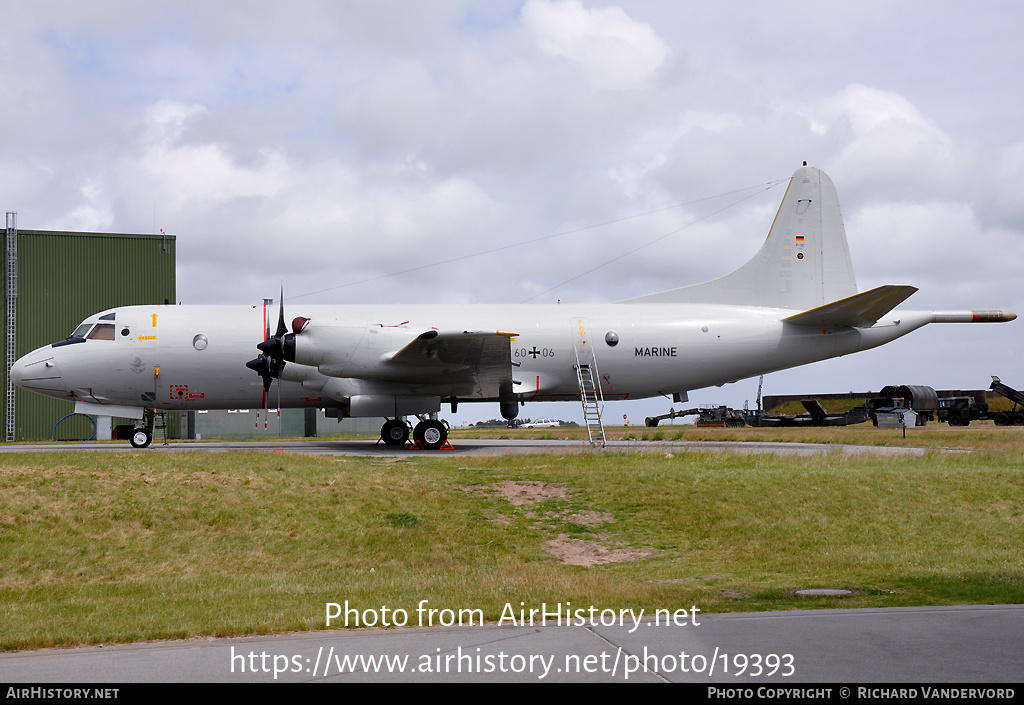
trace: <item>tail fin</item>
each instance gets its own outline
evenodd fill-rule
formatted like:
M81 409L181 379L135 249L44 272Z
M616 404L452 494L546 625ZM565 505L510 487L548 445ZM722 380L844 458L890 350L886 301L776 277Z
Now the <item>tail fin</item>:
M730 274L709 282L627 300L626 303L710 303L792 309L803 311L844 299L858 293L837 194L831 179L819 169L805 166L795 171L767 239L760 250L749 262Z

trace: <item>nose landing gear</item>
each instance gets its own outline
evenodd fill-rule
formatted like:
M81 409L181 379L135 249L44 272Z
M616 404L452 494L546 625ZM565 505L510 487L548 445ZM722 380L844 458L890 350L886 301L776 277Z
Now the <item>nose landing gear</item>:
M139 449L149 447L153 439L156 426L156 415L152 409L146 409L143 414L143 418L135 422L135 426L129 425L117 426L117 438L122 439L127 438L133 447Z
M133 430L129 438L131 445L135 448L146 448L152 443L152 432L146 428L140 427Z

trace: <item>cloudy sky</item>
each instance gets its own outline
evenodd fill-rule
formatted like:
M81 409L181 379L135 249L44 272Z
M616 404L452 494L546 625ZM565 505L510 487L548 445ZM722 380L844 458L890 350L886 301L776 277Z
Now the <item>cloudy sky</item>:
M838 188L860 288L909 283L921 289L905 306L926 309L1006 308L1024 314L1024 78L1024 6L1017 2L679 2L664 0L380 0L211 2L8 0L1 5L0 197L22 228L176 234L178 246L178 299L183 303L257 303L284 284L286 303L612 301L714 278L748 260L765 238L788 178L803 159L826 170ZM767 394L875 390L887 383L927 384L940 388L985 388L991 373L1024 388L1024 322L998 326L932 326L876 351L767 377ZM691 394L696 403L753 404L757 380ZM663 400L620 407L636 421L671 404Z

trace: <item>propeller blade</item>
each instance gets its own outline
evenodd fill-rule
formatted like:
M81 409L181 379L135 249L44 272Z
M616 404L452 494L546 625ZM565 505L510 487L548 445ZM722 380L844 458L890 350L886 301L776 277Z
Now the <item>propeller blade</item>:
M283 300L283 286L282 284L280 296L281 296L279 311L279 316L277 329L275 337L279 339L287 333L287 326L286 328Z

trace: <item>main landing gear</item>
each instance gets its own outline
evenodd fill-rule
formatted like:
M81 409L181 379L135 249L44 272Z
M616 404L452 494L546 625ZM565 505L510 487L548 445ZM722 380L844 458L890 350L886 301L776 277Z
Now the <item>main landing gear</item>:
M428 418L420 421L411 431L413 439L423 448L429 450L438 450L446 443L448 436L448 425L440 420ZM410 433L410 425L402 419L389 419L381 427L381 439L388 446L400 446L408 442Z
M410 434L410 427L406 421L399 419L390 419L385 422L381 428L380 434L382 439L386 445L403 445L408 442Z

